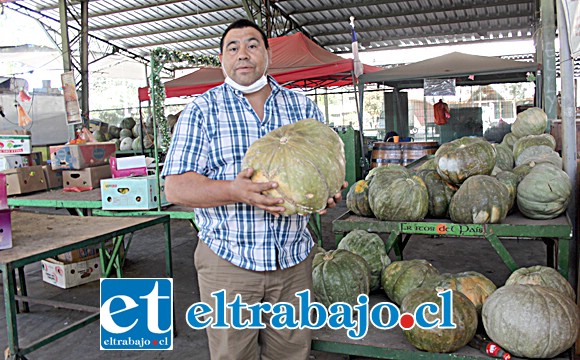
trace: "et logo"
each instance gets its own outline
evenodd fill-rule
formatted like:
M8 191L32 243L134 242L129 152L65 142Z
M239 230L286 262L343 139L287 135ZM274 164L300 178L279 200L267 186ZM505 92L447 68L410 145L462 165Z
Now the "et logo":
M173 279L165 278L155 279L133 278L102 278L100 285L100 350L172 350L173 346Z

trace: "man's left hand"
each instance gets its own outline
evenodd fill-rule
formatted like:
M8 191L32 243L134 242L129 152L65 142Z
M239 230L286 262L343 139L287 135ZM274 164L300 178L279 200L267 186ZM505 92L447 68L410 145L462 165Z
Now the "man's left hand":
M348 181L344 181L340 191L331 198L330 197L327 201L327 205L325 209L318 211L318 214L323 215L327 214L327 209L330 208L334 208L338 202L342 201L342 190L346 189L348 185Z

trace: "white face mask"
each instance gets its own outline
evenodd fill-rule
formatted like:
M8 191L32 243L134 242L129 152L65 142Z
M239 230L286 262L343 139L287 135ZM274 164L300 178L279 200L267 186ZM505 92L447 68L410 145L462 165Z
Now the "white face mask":
M247 86L241 85L237 83L229 77L227 75L224 82L229 85L235 89L240 91L244 94L250 94L256 92L260 90L268 84L268 80L265 74L252 84Z
M235 89L240 91L244 94L250 94L258 91L265 87L269 83L266 75L267 67L266 67L262 76L255 82L247 86L238 84L228 76L225 70L222 65L222 71L225 77L225 83L229 85ZM266 63L268 62L268 58L266 58Z

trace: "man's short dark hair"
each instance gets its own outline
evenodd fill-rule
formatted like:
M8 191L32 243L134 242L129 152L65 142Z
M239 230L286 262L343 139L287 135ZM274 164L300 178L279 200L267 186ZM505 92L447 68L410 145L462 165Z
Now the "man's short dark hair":
M229 31L233 29L239 29L247 27L251 27L259 31L262 36L266 49L269 49L268 39L264 31L256 24L252 21L247 19L239 19L230 24L224 32L221 38L220 43L220 53L224 52L223 51L224 39Z

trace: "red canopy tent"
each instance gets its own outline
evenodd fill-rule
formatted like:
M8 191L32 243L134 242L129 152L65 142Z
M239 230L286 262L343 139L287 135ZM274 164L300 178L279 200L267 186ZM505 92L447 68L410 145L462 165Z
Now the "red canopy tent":
M354 63L352 59L345 59L322 48L299 32L292 35L268 39L272 54L272 62L268 72L281 84L287 87L313 88L322 87L332 87L352 85L352 73ZM200 69L192 73L165 83L166 97L186 96L203 93L211 88L223 83L224 77L221 68L208 68ZM139 101L149 100L148 87L139 88ZM363 65L363 73L372 73L383 69L373 66Z

